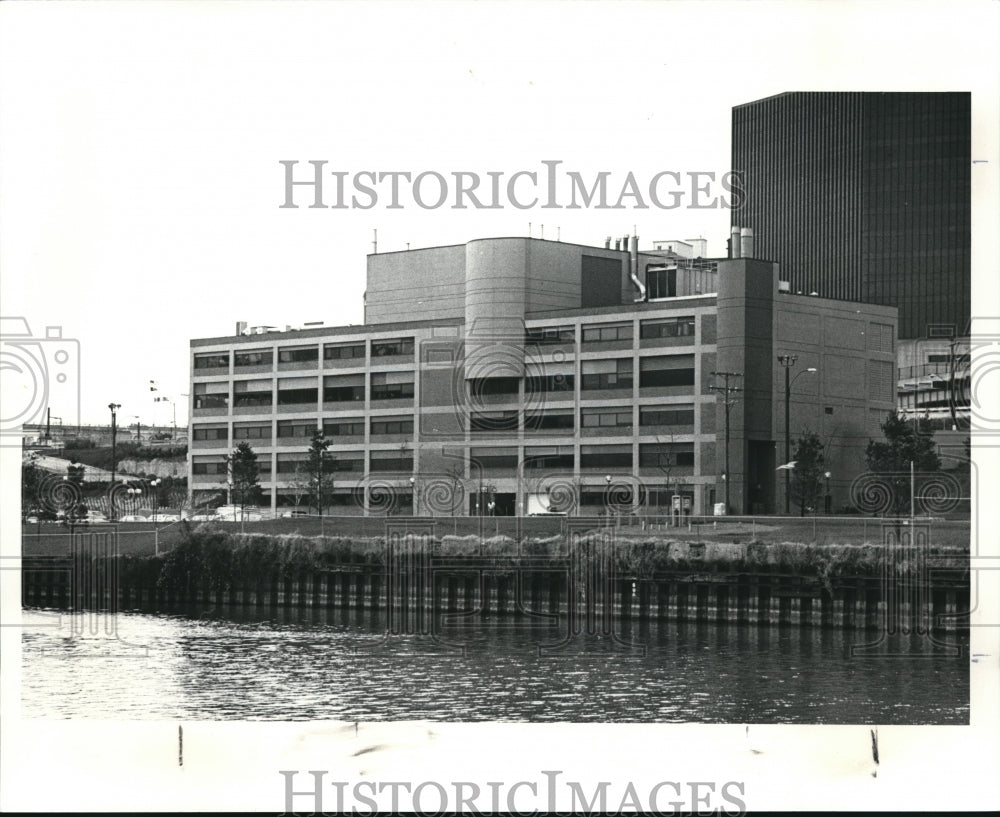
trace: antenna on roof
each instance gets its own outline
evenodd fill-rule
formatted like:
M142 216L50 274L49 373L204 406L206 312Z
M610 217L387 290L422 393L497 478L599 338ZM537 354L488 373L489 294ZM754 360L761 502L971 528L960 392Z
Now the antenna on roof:
M373 254L377 254L377 228L373 230Z

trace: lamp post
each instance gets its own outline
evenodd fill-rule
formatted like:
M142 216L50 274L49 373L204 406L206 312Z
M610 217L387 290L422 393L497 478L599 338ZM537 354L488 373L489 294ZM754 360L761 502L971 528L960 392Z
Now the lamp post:
M814 367L810 367L790 379L790 370L795 364L798 356L786 354L777 356L778 361L785 370L785 427L784 431L785 443L785 464L791 462L790 439L790 403L791 387L796 379L805 373L814 373L818 370ZM785 468L785 509L786 515L790 514L790 468Z
M130 487L127 491L131 501L133 515L137 515L139 502L141 501L142 491L140 488Z
M829 470L824 473L825 483L825 513L830 516L832 506L829 482L832 474Z
M116 417L116 411L121 408L121 404L110 403L108 407L111 413L111 441L112 445L111 472L111 477L109 487L110 510L111 514L111 521L115 521L116 517L114 502L114 492L116 461L116 436L117 432Z
M416 479L412 475L409 479L411 489L412 511L413 516L417 516L419 508L416 491Z
M150 481L151 493L154 505L153 508L153 521L155 525L157 520L158 502L158 486L161 484L162 480L157 478Z

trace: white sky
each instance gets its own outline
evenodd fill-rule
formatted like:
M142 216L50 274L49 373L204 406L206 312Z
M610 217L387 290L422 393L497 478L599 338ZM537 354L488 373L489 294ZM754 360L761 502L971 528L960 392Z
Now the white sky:
M328 171L541 171L541 159L562 159L566 170L612 172L612 190L630 169L641 181L662 170L725 173L729 168L731 106L787 90L975 90L996 98L996 82L955 55L992 53L994 33L960 13L943 14L940 6L906 5L904 26L896 4L864 3L864 16L851 4L684 3L507 5L473 4L111 3L4 3L0 47L0 267L4 316L25 316L37 337L53 324L81 343L81 415L84 422L108 422L108 402L122 403L121 422L170 422L169 406L154 408L147 383L156 379L162 395L178 398L178 420L186 421L189 338L231 334L236 320L283 326L321 319L331 326L361 322L367 253L376 227L381 251L464 241L487 235L526 235L529 222L545 225L546 237L593 244L637 230L645 247L654 239L706 236L711 254L723 254L730 215L723 209L627 210L422 210L411 204L400 210L343 210L283 210L283 159L326 159ZM72 399L53 398L52 413L73 423Z
M361 321L366 255L376 226L381 250L462 242L487 235L526 235L528 222L546 224L546 237L601 245L605 236L637 232L644 241L705 235L711 254L722 254L729 222L726 210L618 211L282 210L282 159L326 159L330 169L421 172L539 170L541 159L561 159L567 169L648 177L661 170L727 172L731 106L788 90L972 90L974 175L974 316L1000 316L997 187L1000 4L977 2L415 4L146 2L0 3L0 312L26 318L37 337L53 324L81 343L80 402L83 422L108 422L108 402L122 403L121 422L169 422L167 406L154 413L147 382L154 378L168 397L187 391L189 338L230 334L236 320L280 325L322 320L331 325ZM751 808L852 804L874 808L983 806L996 803L996 625L976 632L989 658L974 666L973 727L882 730L890 742L877 783L867 775L867 731L774 729L774 736L820 735L818 743L786 742L750 770ZM330 767L271 764L271 756L294 741L272 741L260 727L230 724L231 749L210 756L223 763L243 748L260 754L262 773L231 763L179 782L154 728L74 722L57 731L18 724L17 699L5 691L5 807L22 808L35 794L50 808L63 795L70 807L168 807L280 808L270 769ZM600 740L587 741L585 757L617 777L652 757L642 741L652 732L677 751L662 758L664 780L686 756L710 779L714 733L695 726L701 742L684 742L675 728L635 727L644 736L606 756ZM499 752L516 758L526 743L462 745L462 757L506 775ZM16 503L16 459L2 457L6 510ZM17 514L3 514L5 556L17 557ZM980 458L980 497L996 496L1000 486ZM848 758L836 735L859 752L849 773L823 757ZM16 571L5 571L5 598L16 604ZM995 549L995 527L983 516L984 544ZM64 399L52 412L73 423L74 408ZM51 787L52 764L68 778L64 787ZM17 628L4 626L0 633L17 650ZM168 748L174 749L175 725L164 724ZM577 759L557 752L552 769ZM17 672L17 660L5 661L6 681ZM186 421L186 402L180 398L178 420Z

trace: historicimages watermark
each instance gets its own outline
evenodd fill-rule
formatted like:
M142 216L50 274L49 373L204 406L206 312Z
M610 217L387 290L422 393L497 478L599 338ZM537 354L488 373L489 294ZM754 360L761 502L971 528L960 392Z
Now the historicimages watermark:
M327 779L327 770L281 770L285 813L328 812L368 815L379 813L446 814L514 813L519 814L558 813L586 814L599 813L634 813L668 815L684 813L741 815L746 813L744 781L659 781L650 785L631 782L563 780L564 771L542 770L537 778L508 781L387 781L365 780L354 782Z
M740 172L686 171L664 169L650 174L581 171L562 168L562 160L541 160L539 168L502 171L390 171L363 169L353 171L329 168L329 160L281 160L283 199L279 209L348 209L369 210L379 207L390 210L415 207L420 209L487 210L517 209L568 210L592 209L613 210L740 209L745 199L744 181Z

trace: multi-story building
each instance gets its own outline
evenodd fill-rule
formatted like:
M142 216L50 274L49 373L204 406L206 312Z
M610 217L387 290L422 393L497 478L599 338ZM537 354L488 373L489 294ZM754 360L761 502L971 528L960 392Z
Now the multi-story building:
M971 95L967 93L921 93L797 92L778 95L734 107L732 118L732 168L744 174L745 199L733 212L732 225L754 231L757 255L779 263L793 292L894 306L899 309L899 339L925 339L946 325L953 334L966 332L971 312Z
M251 443L262 467L262 486L272 508L290 507L301 499L302 470L312 433L322 427L335 466L331 513L526 514L540 512L597 513L609 502L647 513L666 512L675 498L694 514L708 514L728 497L731 513L783 511L784 418L786 370L777 357L792 356L790 436L813 430L825 443L832 507L845 505L851 480L864 470L864 448L894 404L895 308L789 294L774 263L753 258L705 259L684 257L665 246L641 253L635 238L616 249L521 238L493 238L456 245L369 256L364 325L279 331L238 327L239 335L191 341L190 483L196 502L226 492L226 455L242 440Z

